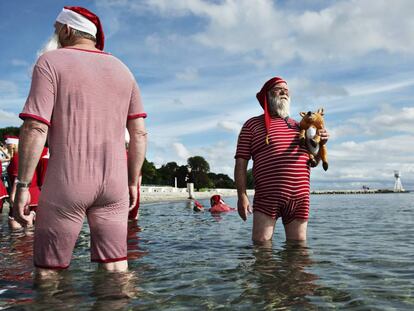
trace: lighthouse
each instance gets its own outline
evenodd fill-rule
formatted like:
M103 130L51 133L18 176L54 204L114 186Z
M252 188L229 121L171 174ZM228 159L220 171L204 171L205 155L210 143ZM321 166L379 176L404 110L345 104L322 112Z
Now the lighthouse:
M400 171L396 170L394 171L395 183L394 188L394 192L404 192L404 189L402 185L400 175Z

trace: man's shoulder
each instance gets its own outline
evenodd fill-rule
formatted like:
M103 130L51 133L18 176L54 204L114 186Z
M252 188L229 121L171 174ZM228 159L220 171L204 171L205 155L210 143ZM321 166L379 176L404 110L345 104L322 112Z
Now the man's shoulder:
M79 63L83 65L85 64L85 60L93 66L95 58L99 58L99 64L103 64L103 60L109 63L112 68L117 68L122 71L130 75L132 79L134 79L133 75L129 69L120 59L113 55L109 53L97 51L91 51L73 48L67 47L69 48L62 48L46 52L39 57L36 64L37 66L45 68L51 67L60 68L62 63L74 65ZM86 58L82 57L84 56L89 56Z
M245 126L249 127L254 126L258 124L262 124L264 121L264 114L263 114L256 116L252 117L245 122L244 125Z
M78 56L87 55L92 56L92 55L108 57L108 59L115 60L115 59L120 62L118 59L111 54L106 52L100 51L80 49L78 48L66 47L64 48L59 48L54 50L48 51L39 56L38 60L43 60L41 59L49 60L53 60L55 59L59 60L62 58L77 58Z

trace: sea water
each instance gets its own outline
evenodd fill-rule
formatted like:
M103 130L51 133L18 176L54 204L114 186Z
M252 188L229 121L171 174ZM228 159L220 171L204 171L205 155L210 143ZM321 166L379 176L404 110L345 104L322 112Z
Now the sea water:
M32 252L33 232L11 233L7 227L7 215L1 217L0 242L0 309L35 310L241 310L414 310L414 193L397 194L331 195L311 195L311 211L306 245L286 243L282 224L278 220L272 244L256 245L251 242L251 217L244 224L235 212L214 216L207 212L195 213L188 202L171 202L142 205L140 218L137 224L129 223L128 245L129 273L110 274L97 270L95 264L89 262L89 231L85 223L75 249L71 267L56 280L42 283L33 283ZM236 207L236 198L224 198L227 203ZM206 207L209 200L200 200Z

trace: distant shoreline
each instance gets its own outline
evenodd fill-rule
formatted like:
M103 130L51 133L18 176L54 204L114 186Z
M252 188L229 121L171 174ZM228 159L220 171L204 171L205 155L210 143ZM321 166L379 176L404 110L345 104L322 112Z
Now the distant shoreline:
M387 189L380 189L366 190L360 189L362 190L317 190L311 191L311 194L321 195L326 194L377 194L396 193L409 193L411 192L407 190L399 192L394 192L393 190Z
M140 201L142 204L149 203L176 201L185 201L189 199L185 188L179 188L155 186L142 186ZM309 193L312 195L329 195L336 194L334 195L351 194L374 194L397 193L392 190L386 189L378 189L366 190L360 189L362 190L314 190ZM210 189L206 191L194 192L194 198L197 200L208 199L215 194L219 194L224 197L237 197L237 189ZM247 190L249 196L254 196L254 190ZM408 193L411 191L404 191L398 193Z

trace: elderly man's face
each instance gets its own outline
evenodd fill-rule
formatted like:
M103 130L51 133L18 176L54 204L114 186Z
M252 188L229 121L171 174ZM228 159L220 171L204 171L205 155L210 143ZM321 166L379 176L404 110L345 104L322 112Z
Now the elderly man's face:
M280 117L284 118L290 115L290 103L289 90L286 83L279 83L274 86L270 89L268 93L269 103L268 102L270 115L276 117Z
M289 97L289 90L286 83L279 83L272 87L269 92L272 97L287 98Z

